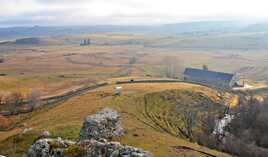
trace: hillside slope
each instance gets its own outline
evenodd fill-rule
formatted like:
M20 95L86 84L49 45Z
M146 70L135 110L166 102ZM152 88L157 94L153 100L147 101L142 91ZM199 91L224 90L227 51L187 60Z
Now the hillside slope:
M11 136L1 141L0 148L0 154L11 156L24 156L27 149L41 131L45 130L49 130L55 137L60 136L64 138L76 140L79 135L79 130L85 117L89 115L97 112L103 108L108 106L118 111L121 116L123 125L127 132L125 136L118 139L121 143L143 148L152 152L156 157L195 156L197 157L202 156L229 156L229 155L222 153L191 143L184 139L177 137L157 128L154 124L143 115L144 111L144 105L140 100L146 95L148 96L156 94L157 99L152 99L158 101L157 93L161 93L170 92L165 90L173 91L182 96L177 98L187 103L188 99L184 99L183 95L191 99L191 95L185 93L186 91L194 93L191 101L200 101L204 99L217 102L218 93L210 89L196 85L193 85L185 83L168 83L164 84L156 83L154 84L137 84L123 85L123 94L120 96L112 96L114 86L104 87L99 89L69 100L54 107L48 107L38 111L12 119L27 128L32 128L32 130L26 133L15 136ZM8 134L8 132L1 132L0 137L4 134ZM160 111L163 106L159 106L158 111ZM195 97L198 95L204 95L201 97Z

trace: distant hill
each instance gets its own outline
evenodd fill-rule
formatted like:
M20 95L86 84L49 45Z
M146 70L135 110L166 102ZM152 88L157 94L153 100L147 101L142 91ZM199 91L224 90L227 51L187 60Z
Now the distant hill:
M103 33L107 32L116 33L114 32L121 33L158 33L160 34L165 33L169 34L198 33L223 33L230 32L234 33L243 32L268 32L268 23L251 23L235 21L201 21L199 22L191 22L177 23L162 25L156 25L152 26L148 25L144 26L140 25L133 26L133 25L129 26L121 25L106 25L84 26L69 26L47 27L38 26L30 27L20 27L0 28L0 37L5 38L41 36L62 35L76 34L91 33Z
M164 25L162 30L163 32L182 33L186 33L193 32L191 33L204 32L211 32L209 33L218 32L233 32L238 31L241 26L242 25L238 25L238 23L233 21L202 21L200 22L193 22L179 23Z
M126 44L134 44L143 45L146 47L178 48L195 49L241 49L245 50L252 49L268 49L268 23L252 23L232 21L203 21L201 22L191 22L170 24L154 26L113 26L109 25L97 26L73 26L51 27L42 27L38 26L32 27L22 27L0 28L0 42L1 45L6 44L26 45L24 44L41 45L50 44L54 45L65 44L79 44L81 39L67 41L63 36L70 35L76 35L92 33L145 33L171 36L171 38L160 39L152 43L145 40L114 40L109 42L105 39L101 39L96 43L108 43L113 45L125 43Z
M25 45L33 45L41 43L39 42L41 41L37 38L31 37L33 38L28 38L16 39L14 43L16 44Z
M59 38L53 37L55 38L51 37L27 37L23 38L18 38L14 40L9 40L1 42L0 40L0 45L8 45L6 46L13 45L60 45L65 44L65 40Z
M260 23L256 24L250 25L242 29L242 31L247 32L268 32L268 23Z
M152 27L142 26L71 26L51 27L42 27L37 26L33 27L16 27L4 28L0 28L0 39L15 38L29 37L36 36L48 36L67 35L71 35L87 33L99 33L112 32L110 33L117 32L130 32L128 33L137 32L150 32L153 26Z

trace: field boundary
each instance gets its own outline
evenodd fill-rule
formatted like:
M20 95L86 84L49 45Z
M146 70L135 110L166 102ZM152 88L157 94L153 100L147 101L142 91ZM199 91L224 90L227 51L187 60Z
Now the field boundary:
M189 83L207 87L211 89L219 90L220 89L216 89L208 85L203 84L195 82L191 82L183 80L167 79L155 79L139 80L135 80L131 79L129 80L115 81L115 83L104 82L96 84L97 85L88 86L84 86L78 89L69 91L61 95L53 96L47 98L43 98L39 100L40 105L41 107L44 106L55 104L69 99L75 96L78 96L89 91L94 90L101 87L105 87L106 86L116 84L114 85L128 84L147 83ZM12 113L7 113L6 111L2 112L0 112L0 115L7 116L15 115L32 112L34 110L33 108L26 111L21 111L14 114ZM32 103L29 101L24 101L20 104L22 105L26 105Z

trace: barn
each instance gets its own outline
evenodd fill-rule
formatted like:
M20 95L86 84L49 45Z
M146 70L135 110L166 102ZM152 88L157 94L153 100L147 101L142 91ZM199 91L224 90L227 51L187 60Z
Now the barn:
M184 80L186 81L193 82L201 84L215 88L224 89L231 89L235 81L234 80L234 74L219 72L207 70L201 69L190 68L186 68L184 72Z

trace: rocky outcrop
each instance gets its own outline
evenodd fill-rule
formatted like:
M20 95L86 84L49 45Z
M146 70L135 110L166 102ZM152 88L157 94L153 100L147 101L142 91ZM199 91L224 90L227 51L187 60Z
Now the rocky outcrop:
M35 142L30 148L27 155L29 157L63 157L64 155L64 149L68 148L68 147L76 144L75 142L67 140L63 140L60 138L56 138L58 139L40 139Z
M119 120L119 116L117 112L109 108L105 108L97 114L87 117L80 131L80 140L77 142L66 140L62 140L61 138L55 139L49 138L48 132L43 132L41 135L45 134L45 136L41 136L42 138L36 141L30 148L27 155L29 157L70 157L68 156L77 157L152 157L151 153L142 149L137 148L130 146L123 145L118 142L113 142L107 141L111 138L115 136L120 136L124 134L124 131Z
M130 146L125 146L121 145L119 142L108 142L106 141L108 140L102 139L99 141L97 141L93 139L89 140L85 140L79 143L80 146L86 150L86 153L88 157L152 157L152 155L147 151L145 151L141 149Z
M60 139L41 139L37 141L32 145L28 151L28 157L63 157L74 156L74 154L80 157L135 157L152 157L152 155L148 152L141 149L129 146L124 146L122 145L118 142L108 142L108 141L104 139L100 139L99 141L93 139L81 141L77 143L71 141L65 140L63 140L59 138ZM72 149L75 148L77 149ZM76 152L79 151L81 152Z
M121 125L121 123L119 119L119 116L117 112L109 108L106 108L94 115L88 116L83 124L83 125L80 132L80 140L95 139L97 140L102 138L107 139L109 139L116 136L121 136L124 134L124 130Z

